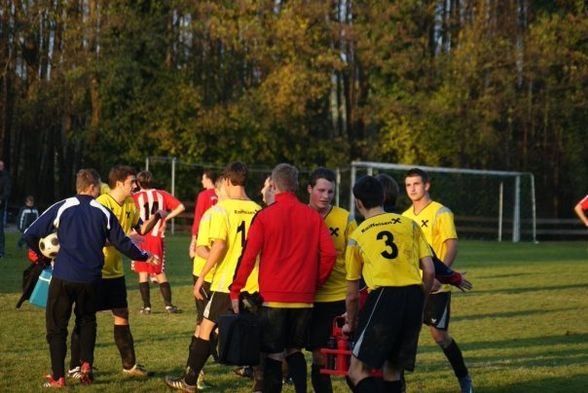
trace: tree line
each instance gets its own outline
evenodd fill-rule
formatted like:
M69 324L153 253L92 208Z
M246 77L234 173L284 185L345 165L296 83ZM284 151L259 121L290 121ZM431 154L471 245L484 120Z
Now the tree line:
M238 158L252 165L270 165L284 160L306 168L321 165L341 168L356 159L441 166L534 172L537 184L538 216L571 216L571 205L588 191L588 109L588 18L586 2L577 0L345 0L313 1L303 0L167 1L77 0L27 1L5 0L0 5L0 155L12 173L16 199L32 193L46 203L72 193L72 177L80 167L96 167L104 176L111 165L122 162L140 165L146 156L175 156L185 162L207 162L218 166Z

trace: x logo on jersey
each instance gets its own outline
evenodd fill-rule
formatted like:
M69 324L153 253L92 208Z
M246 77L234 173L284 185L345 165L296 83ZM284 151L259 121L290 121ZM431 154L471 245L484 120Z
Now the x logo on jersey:
M400 218L393 218L392 220L392 224L397 224L401 223L401 222Z
M428 224L429 220L421 220L421 227L428 227Z
M126 212L125 212L127 219L130 219L130 214L132 213L128 211Z
M338 237L339 235L339 229L338 227L336 228L329 227L331 237L332 236Z

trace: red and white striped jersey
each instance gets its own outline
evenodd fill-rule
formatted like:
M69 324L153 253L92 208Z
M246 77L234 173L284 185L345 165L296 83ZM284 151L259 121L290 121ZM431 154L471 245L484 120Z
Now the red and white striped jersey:
M142 190L134 194L133 196L143 222L145 222L151 218L151 216L159 210L163 210L170 212L182 203L179 200L164 190L152 189L148 189L146 190ZM165 220L160 220L149 233L152 236L164 238L165 230Z

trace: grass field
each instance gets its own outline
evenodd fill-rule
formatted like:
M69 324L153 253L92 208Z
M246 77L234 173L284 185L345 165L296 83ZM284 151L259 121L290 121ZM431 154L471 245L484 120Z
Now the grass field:
M566 243L518 244L462 241L457 262L459 270L466 270L475 287L469 294L454 293L451 332L461 347L475 384L476 392L498 393L573 392L588 392L588 246L586 242ZM167 240L168 270L175 303L186 311L182 314L169 315L164 312L161 297L156 287L152 287L152 302L155 313L149 316L139 315L140 302L136 277L126 266L132 330L139 361L155 372L157 376L145 381L127 379L121 375L120 359L112 337L112 317L106 313L98 314L98 334L95 365L98 369L95 384L84 388L73 382L67 389L71 391L98 392L167 392L161 380L165 374L179 374L186 362L187 349L194 326L195 313L191 295L191 267L186 254L188 240L186 236L170 236ZM26 303L17 311L15 305L20 295L21 272L27 265L23 251L16 249L16 233L7 235L7 256L0 260L0 392L39 392L42 376L50 370L48 348L44 338L44 311ZM424 393L458 392L458 387L447 362L424 328L422 333L416 371L407 375L408 391ZM214 392L246 393L250 391L248 380L234 376L230 368L211 363L206 368L209 381L215 385ZM349 391L340 379L335 384L336 393ZM292 386L286 386L283 392L293 392Z

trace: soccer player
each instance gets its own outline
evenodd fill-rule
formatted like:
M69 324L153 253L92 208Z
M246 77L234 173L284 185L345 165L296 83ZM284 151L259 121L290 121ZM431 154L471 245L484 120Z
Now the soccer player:
M405 174L405 187L408 196L413 205L402 214L412 219L420 226L427 242L438 257L446 266L451 267L457 255L458 240L454 222L453 214L450 209L431 199L429 192L431 184L428 174L420 168L412 168ZM424 313L424 323L429 326L432 337L441 348L449 361L459 382L462 393L473 393L472 381L464 361L461 350L449 333L451 293L449 285L443 285L435 279Z
M328 228L336 250L337 256L335 265L328 279L323 286L317 290L309 328L309 339L306 347L312 351L311 381L315 392L320 393L332 393L332 383L329 375L320 374L320 369L326 366L326 356L320 353L320 348L326 347L328 340L332 333L332 324L334 318L342 315L345 311L345 302L347 287L345 264L345 251L349 236L355 229L357 225L347 210L332 205L336 184L336 174L331 170L322 167L316 169L311 173L307 189L309 196L309 206L320 214Z
M397 393L401 391L400 375L402 370L413 370L425 299L432 285L434 272L430 250L418 226L411 220L383 210L384 193L381 183L372 176L363 176L353 187L356 207L365 219L351 235L346 252L346 262L348 286L346 298L346 324L343 331L355 332L356 342L353 348L348 376L355 392L375 392L382 391ZM359 292L359 281L363 277L370 291L364 307L358 314ZM370 376L370 369L383 368L383 381Z
M586 216L585 211L588 211L588 196L587 194L584 198L577 203L574 209L575 212L578 217L587 228L588 226L588 217Z
M124 375L132 377L145 377L150 375L144 367L136 362L134 343L129 324L129 317L126 286L121 253L113 247L109 245L103 248L104 258L104 265L102 271L102 278L99 282L97 292L97 311L106 310L111 310L114 318L114 340L121 357ZM136 183L136 178L134 170L128 166L118 165L111 169L108 177L110 192L99 196L96 201L111 210L119 222L124 232L133 237L132 231L143 234L151 230L160 218L159 213L154 214L148 222L143 223L131 195ZM74 378L79 378L79 346L77 334L77 325L72 332L70 369L67 374Z
M195 256L196 242L198 235L200 221L204 213L218 201L218 197L215 190L215 185L217 176L212 170L208 169L203 172L201 179L201 184L204 190L199 193L196 198L195 204L194 217L192 227L192 237L189 249L189 255L192 260Z
M23 237L30 248L41 255L38 247L39 239L57 230L60 246L55 262L52 279L49 288L46 312L47 339L50 349L52 372L43 386L49 388L59 388L64 386L67 326L75 302L74 312L79 329L80 382L87 385L93 381L92 368L96 335L96 314L97 288L105 258L102 249L107 242L121 252L133 259L151 262L152 258L149 254L138 249L126 235L113 213L94 200L99 192L100 177L94 169L81 169L76 176L76 196L55 203L26 230Z
M212 243L206 263L199 274L193 290L195 297L202 300L204 296L202 290L205 277L214 266L215 270L210 288L212 292L209 299L204 312L204 318L199 326L197 336L193 336L190 344L186 370L183 376L177 377L165 376L165 384L174 389L189 392L196 392L196 385L199 374L211 353L210 340L211 334L216 327L219 316L231 312L231 302L229 296L229 286L232 281L247 235L253 217L261 208L258 204L250 200L245 191L248 174L247 166L240 162L233 162L227 166L223 172L223 186L227 197L213 206L208 237ZM244 290L252 293L257 291L257 275L253 273Z
M260 321L262 329L261 351L267 354L264 364L263 383L263 392L268 393L280 392L282 387L282 361L285 357L288 364L289 374L293 381L297 393L306 392L306 382L307 374L305 358L301 351L306 342L308 332L307 328L311 316L316 290L325 283L333 268L336 257L336 251L328 230L321 217L315 210L300 202L295 195L298 185L298 170L290 164L279 164L272 170L271 181L275 188L275 202L258 213L250 229L247 242L230 293L234 312L239 313L239 293L256 265L257 256L260 256L259 267L259 289L264 302L260 312Z
M176 198L166 191L152 188L153 176L150 171L142 171L137 176L137 183L141 190L133 194L133 198L140 213L141 220L146 223L157 211L163 219L159 220L151 230L146 233L139 247L158 256L161 261L157 266L138 261L133 262L132 269L139 274L139 289L143 303L141 314L151 314L149 275L155 275L165 304L165 308L168 313L177 313L181 311L172 304L172 295L171 288L165 273L165 261L164 242L166 222L180 214L185 210L184 205Z

